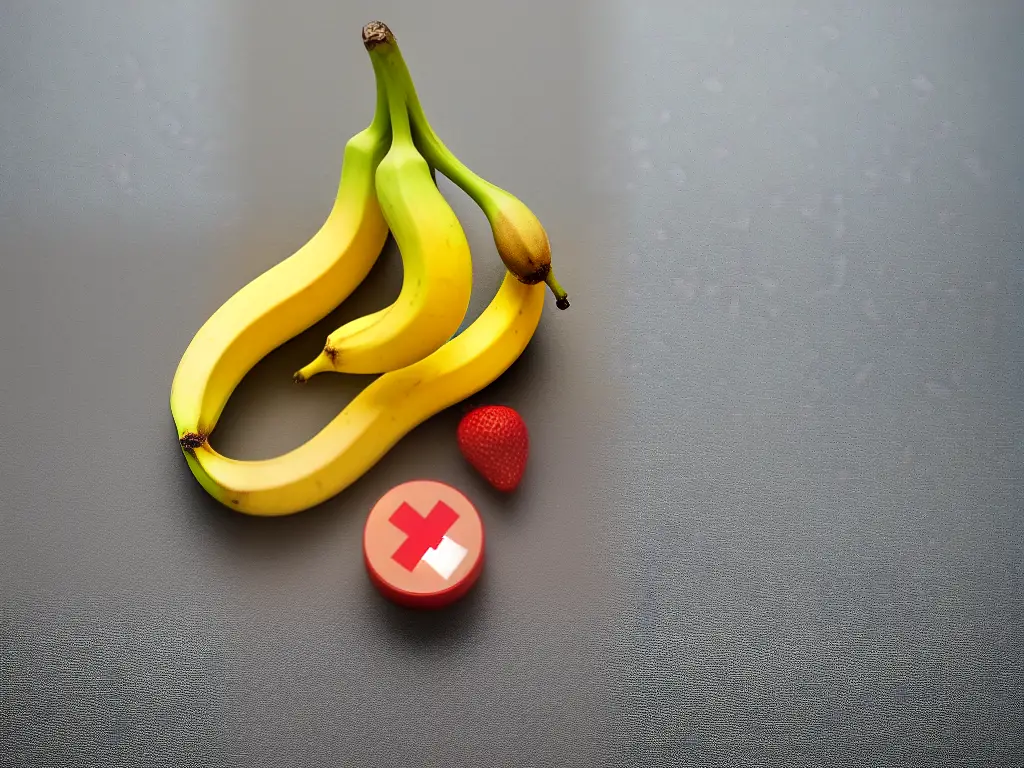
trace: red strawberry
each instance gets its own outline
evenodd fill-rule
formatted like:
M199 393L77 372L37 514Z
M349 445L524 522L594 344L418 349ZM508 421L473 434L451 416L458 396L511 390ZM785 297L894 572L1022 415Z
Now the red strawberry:
M506 406L489 405L476 408L465 415L458 426L457 437L460 450L469 463L491 484L499 490L507 492L513 491L521 481L527 461L529 444L528 431L522 418L516 410Z

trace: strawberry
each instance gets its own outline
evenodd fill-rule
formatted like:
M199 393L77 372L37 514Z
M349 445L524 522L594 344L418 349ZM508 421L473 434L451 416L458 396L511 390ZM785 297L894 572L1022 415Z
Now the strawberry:
M511 492L517 487L522 478L527 461L529 444L528 431L524 421L517 411L507 406L490 405L476 408L468 412L460 421L457 431L457 438L460 450L469 463L494 487L500 491Z

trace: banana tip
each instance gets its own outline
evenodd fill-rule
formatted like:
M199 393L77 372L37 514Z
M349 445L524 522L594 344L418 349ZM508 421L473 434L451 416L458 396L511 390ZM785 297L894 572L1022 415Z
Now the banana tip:
M179 441L180 447L185 451L193 451L203 445L206 441L205 435L195 431L189 431L180 436Z
M559 283L554 274L553 270L549 270L545 276L544 281L548 286L556 299L556 307L561 310L569 309L569 304L567 292Z
M307 376L300 370L293 374L293 381L296 383L303 384L307 382L308 380Z
M363 27L362 34L362 38L364 45L367 49L371 49L380 44L388 42L390 38L393 39L393 35L387 25L380 21L375 20L368 23Z

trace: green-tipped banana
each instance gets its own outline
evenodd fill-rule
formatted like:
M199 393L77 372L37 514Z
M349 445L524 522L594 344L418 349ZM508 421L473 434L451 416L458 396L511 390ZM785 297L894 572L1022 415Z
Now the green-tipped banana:
M420 104L413 81L391 30L381 22L372 22L367 28L373 27L373 34L391 48L396 72L401 79L408 99L409 114L416 142L428 162L457 185L476 202L488 219L499 255L509 271L526 284L546 283L556 298L556 307L566 310L569 306L567 294L556 278L552 266L550 243L545 230L538 218L522 201L507 191L482 178L463 163L447 148L432 128Z
M409 96L401 75L402 68L393 44L378 39L364 29L364 40L379 85L383 82L390 106L392 147L376 169L376 189L382 212L402 255L404 272L402 289L396 301L385 309L348 323L330 334L320 355L294 375L300 383L320 372L381 373L405 367L433 353L456 333L468 309L472 286L472 265L470 248L460 222L436 184L431 167L415 145L409 119Z

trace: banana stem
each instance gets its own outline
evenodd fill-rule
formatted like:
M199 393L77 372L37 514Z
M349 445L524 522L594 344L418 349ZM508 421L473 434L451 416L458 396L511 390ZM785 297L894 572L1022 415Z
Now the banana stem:
M413 80L396 41L392 37L390 41L390 58L395 78L400 81L401 87L405 94L409 117L411 121L415 138L425 159L464 190L487 214L491 213L493 199L487 192L496 187L471 170L450 151L432 128L421 105Z
M568 309L570 305L568 300L568 296L566 291L559 283L555 276L554 271L550 270L545 278L545 282L556 298L556 307L561 310Z
M346 143L345 153L346 155L353 140L364 140L364 137L370 136L380 141L385 141L390 131L391 121L388 95L386 85L380 77L376 77L376 103L373 118L367 127ZM342 215L349 204L346 195L345 173L337 186L331 216ZM376 65L374 69L376 74Z
M383 132L389 130L391 121L389 100L387 89L383 80L380 76L375 78L376 88L376 104L374 116L369 129ZM377 74L377 63L371 58L371 64Z
M395 64L396 50L394 44L384 43L367 47L375 73L378 86L385 91L390 121L393 144L407 144L411 147L416 147L413 139L408 107L409 97L405 86L398 75L398 68Z

